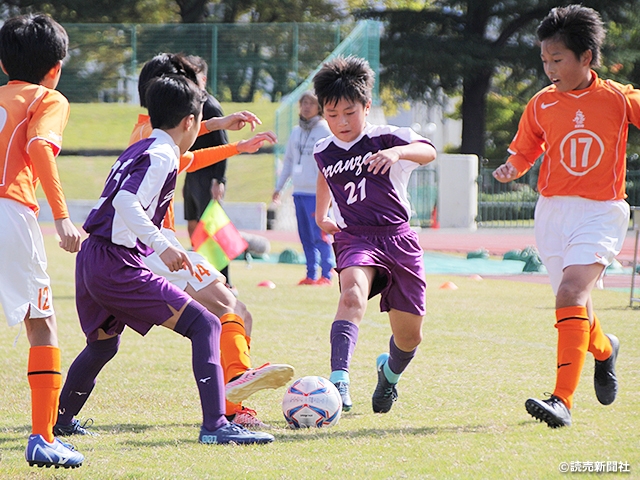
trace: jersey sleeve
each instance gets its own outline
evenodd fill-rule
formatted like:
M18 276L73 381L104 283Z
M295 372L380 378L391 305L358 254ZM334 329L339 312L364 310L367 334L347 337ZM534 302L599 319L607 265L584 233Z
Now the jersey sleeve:
M54 155L57 156L62 146L63 131L67 124L70 110L69 104L66 98L59 92L55 90L49 90L41 99L35 107L29 125L27 133L27 149L28 153L31 142L37 139L42 139L46 141L51 145Z
M519 123L518 130L509 147L508 151L510 155L508 160L516 169L521 176L533 166L535 162L546 149L545 143L541 129L535 120L534 110L535 106L535 96L527 105Z
M54 151L52 144L47 142L42 139L39 139L31 144L30 149L30 157L41 183L43 191L51 208L54 220L64 219L69 217L67 206L57 168Z
M625 97L627 109L627 114L630 122L637 127L640 128L640 90L636 89L631 85L623 85L622 91Z
M179 173L185 170L188 172L193 172L205 167L212 165L235 155L239 154L236 142L229 144L206 148L192 152L193 156L193 161L183 167L183 156L180 160L180 166L181 168Z
M42 185L45 195L50 206L55 220L69 217L65 199L62 188L55 159L62 147L63 132L67 124L70 110L68 101L60 92L53 90L48 90L33 106L30 112L31 118L28 124L26 149L33 164L36 174Z

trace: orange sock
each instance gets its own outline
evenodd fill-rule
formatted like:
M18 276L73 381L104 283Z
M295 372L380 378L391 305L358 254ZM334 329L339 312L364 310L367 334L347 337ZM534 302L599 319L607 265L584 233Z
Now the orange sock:
M236 414L236 411L240 410L242 408L242 404L240 403L232 403L225 399L225 415L228 416L232 416Z
M28 378L31 390L32 408L32 434L39 434L50 443L54 441L53 427L57 419L59 399L62 383L60 351L57 347L49 346L30 347L28 365Z
M588 351L593 354L595 359L601 361L608 359L612 353L612 346L608 337L603 332L597 317L594 313L594 320L590 330L590 339Z
M222 316L221 321L222 327L220 340L221 360L224 376L225 383L227 383L233 378L241 374L251 367L251 363L248 343L245 334L244 320L236 314L229 313Z
M559 397L570 410L572 408L573 394L577 388L589 344L589 332L590 328L585 307L574 306L556 309L557 322L555 326L558 330L557 366L556 385L553 395Z

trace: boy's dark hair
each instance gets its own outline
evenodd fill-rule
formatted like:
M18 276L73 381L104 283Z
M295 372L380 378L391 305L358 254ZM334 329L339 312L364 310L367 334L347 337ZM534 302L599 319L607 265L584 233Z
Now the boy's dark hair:
M202 57L193 55L186 56L187 61L192 64L197 74L201 74L207 77L208 71L208 65L206 61Z
M313 78L314 89L321 107L323 108L328 104L335 104L343 98L353 102L359 102L365 105L371 98L375 75L366 59L353 56L344 57L340 56L325 63Z
M588 50L592 52L591 65L595 67L600 66L600 50L605 38L606 32L601 18L598 12L590 8L575 4L562 7L553 8L540 24L537 30L538 41L550 40L550 39L562 41L575 55L579 59L581 54Z
M138 83L138 91L140 99L140 106L148 108L146 101L146 93L150 80L168 74L184 76L197 84L196 68L187 59L184 55L180 54L164 53L160 53L144 64L140 73Z
M148 82L145 101L153 128L170 129L176 127L186 116L193 115L198 118L205 100L205 94L194 82L181 75L170 74L154 78Z
M42 14L30 14L10 18L5 22L0 30L0 60L10 80L18 80L36 84L40 83L45 77L47 73L66 57L69 42L67 33L64 28L49 16Z

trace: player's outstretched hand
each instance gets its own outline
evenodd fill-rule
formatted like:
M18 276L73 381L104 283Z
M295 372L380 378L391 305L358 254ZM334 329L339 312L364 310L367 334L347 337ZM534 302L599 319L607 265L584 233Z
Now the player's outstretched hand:
M81 235L69 218L60 219L54 221L57 234L59 238L59 246L64 250L71 253L75 253L80 250L81 240Z
M159 255L161 259L169 269L170 271L174 272L183 269L188 269L193 276L194 272L193 265L185 252L173 246L170 246Z
M262 124L261 120L253 113L249 111L241 111L222 117L214 117L206 121L206 127L209 131L225 129L228 130L240 130L249 124L251 128L251 132L255 130L256 126Z
M515 179L518 178L518 172L514 166L511 163L507 162L495 169L492 174L494 178L498 181L502 183L506 183Z
M316 219L319 227L322 231L328 234L332 235L340 231L340 229L334 220L327 216L326 216L321 219Z
M277 137L271 130L266 132L262 132L257 134L253 137L251 139L239 141L237 145L238 151L241 153L255 153L263 146L264 142L268 142L274 145L277 141Z

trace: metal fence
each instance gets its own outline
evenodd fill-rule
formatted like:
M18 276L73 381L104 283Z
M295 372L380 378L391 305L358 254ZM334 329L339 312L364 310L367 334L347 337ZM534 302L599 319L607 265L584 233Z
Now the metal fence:
M366 20L359 22L350 34L328 56L319 62L300 85L281 101L275 115L275 132L278 138L278 144L273 146L277 164L283 158L290 133L293 128L298 122L298 102L302 94L311 88L313 77L321 67L322 63L338 56L353 55L367 59L376 76L376 80L372 93L373 105L380 105L379 92L380 44L381 22Z
M161 51L202 56L209 64L208 82L211 91L222 101L251 102L259 95L276 102L292 91L335 49L354 27L354 24L319 23L221 24L203 23L199 24L64 24L70 38L69 55L65 61L64 70L58 89L72 102L114 102L137 103L137 79L140 69L145 62ZM7 81L6 76L0 75L0 84Z
M539 195L536 190L538 166L516 181L505 184L496 181L491 174L493 169L481 168L478 178L478 214L476 219L478 227L484 228L507 227L532 227L533 223L535 206ZM410 179L408 191L412 209L411 226L427 228L437 226L434 208L437 204L438 190L438 178L436 166L427 165L414 170ZM631 206L640 206L640 170L628 170L626 183L628 202Z

